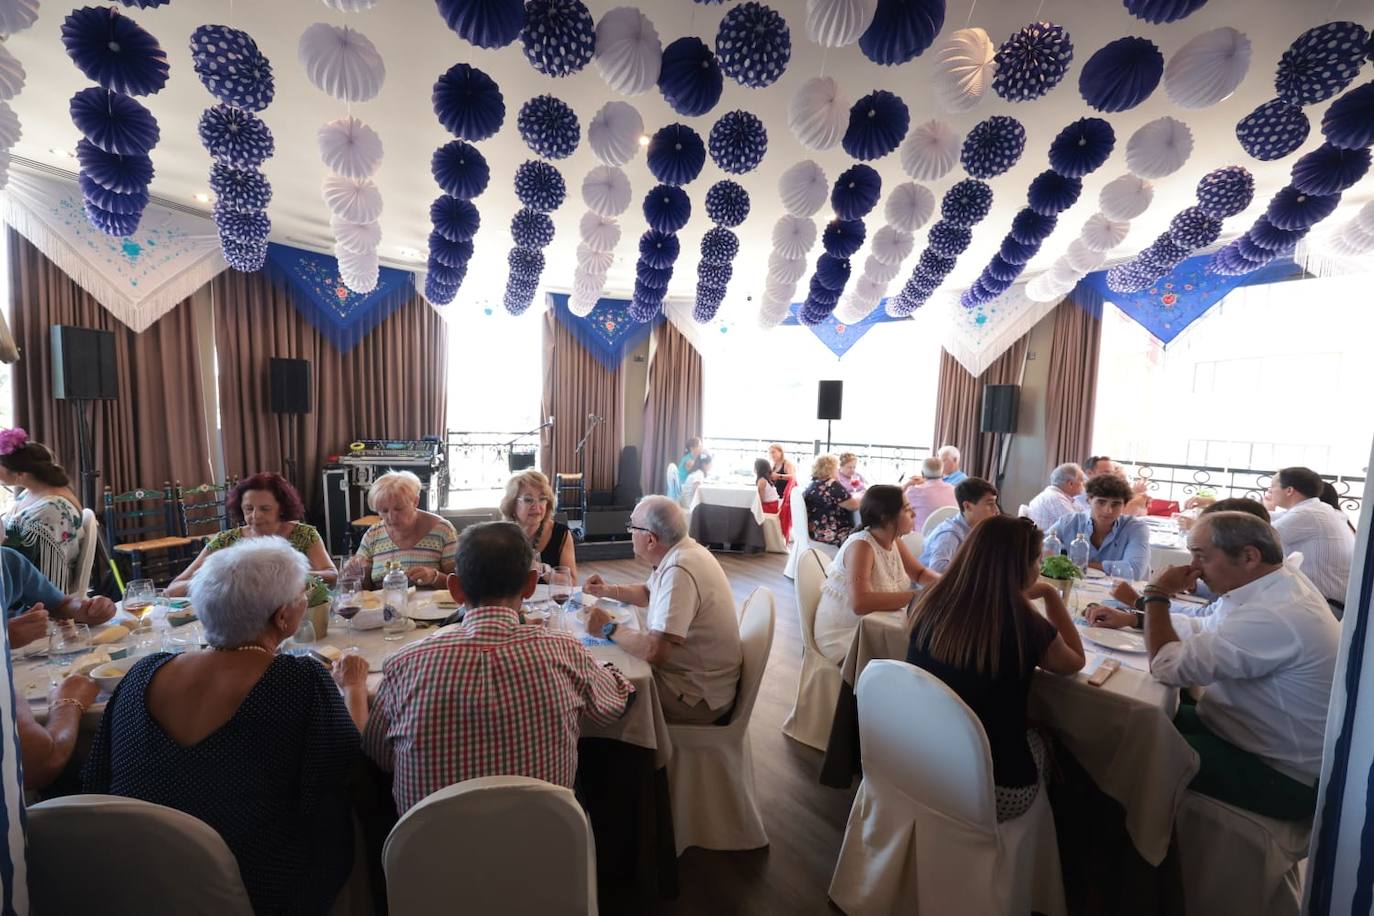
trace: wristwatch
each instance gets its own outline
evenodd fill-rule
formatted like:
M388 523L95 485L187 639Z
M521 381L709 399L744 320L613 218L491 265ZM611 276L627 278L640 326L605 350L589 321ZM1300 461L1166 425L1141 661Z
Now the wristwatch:
M618 623L611 621L604 625L602 629L602 638L611 641L613 635L616 631L618 627Z

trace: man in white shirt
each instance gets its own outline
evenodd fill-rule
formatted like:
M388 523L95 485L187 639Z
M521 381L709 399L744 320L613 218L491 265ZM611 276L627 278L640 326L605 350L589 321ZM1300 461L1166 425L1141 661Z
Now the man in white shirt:
M1174 723L1201 758L1201 768L1189 788L1262 815L1289 820L1308 820L1314 814L1327 710L1339 643L1339 627L1321 595L1304 575L1285 565L1277 532L1262 520L1243 512L1217 512L1202 516L1189 535L1192 564L1166 568L1145 589L1144 627L1152 674L1166 685L1206 687L1199 703L1182 705ZM1220 597L1196 616L1170 614L1170 596L1192 586L1200 576ZM1093 606L1088 623L1101 626L1126 626L1136 614Z
M1342 512L1320 499L1325 483L1317 473L1305 467L1291 467L1275 472L1268 493L1275 505L1286 510L1275 516L1273 523L1278 532L1285 552L1299 552L1303 555L1302 570L1327 600L1339 620L1343 613L1355 539L1353 530Z
M1048 486L1028 503L1028 517L1043 531L1048 531L1060 517L1079 510L1074 498L1084 491L1086 476L1078 464L1070 462L1058 466L1052 471Z
M652 665L662 708L667 721L694 724L725 724L735 701L742 662L741 646L734 597L728 581L715 556L687 536L687 523L681 507L665 496L646 496L635 506L629 525L636 556L655 567L645 583L609 586L598 574L588 577L583 588L594 597L607 597L648 608L645 631L617 627L605 610L594 606L588 610L587 633L604 637Z
M961 454L958 448L952 445L945 445L938 450L937 455L941 462L943 473L943 481L955 487L969 476L961 468Z

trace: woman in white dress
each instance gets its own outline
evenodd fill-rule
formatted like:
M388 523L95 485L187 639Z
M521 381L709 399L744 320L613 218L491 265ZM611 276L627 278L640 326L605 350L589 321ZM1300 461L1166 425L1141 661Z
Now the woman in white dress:
M939 575L921 564L902 541L902 537L913 530L914 512L903 496L900 487L876 484L865 491L859 506L861 527L847 538L830 566L827 579L822 587L815 625L815 639L820 652L837 665L844 660L861 616L869 613L905 610L916 593L912 583L928 586L939 580Z
M46 447L29 439L24 430L17 428L0 432L0 483L17 491L15 502L3 517L5 545L16 549L30 560L58 590L66 593L75 579L75 566L80 554L81 506L65 471Z

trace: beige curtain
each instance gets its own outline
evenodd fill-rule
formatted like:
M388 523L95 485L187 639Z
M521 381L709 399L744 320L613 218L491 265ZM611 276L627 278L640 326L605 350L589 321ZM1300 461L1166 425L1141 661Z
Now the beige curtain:
M589 490L609 490L614 487L620 451L624 443L624 417L620 367L609 371L586 350L549 310L544 314L543 337L543 388L541 417L555 416L555 425L541 440L540 465L552 482L556 473L580 473L585 468ZM580 459L574 449L589 427L591 415L604 418L587 441L585 454Z
M645 493L662 493L665 485L664 471L668 462L676 460L689 437L700 436L703 426L703 367L701 355L684 335L669 321L665 321L652 333L644 414L644 446L642 458L642 486Z
M1054 314L1054 334L1046 393L1046 452L1053 466L1068 461L1081 461L1091 450L1101 335L1101 311L1090 314L1070 297L1059 303Z
M984 387L990 384L1019 384L1029 344L1029 333L1020 338L980 376L974 378L946 351L942 349L940 366L933 449L952 444L960 449L963 469L968 475L996 480L996 435L979 433Z
M67 469L79 496L75 404L53 399L50 326L67 325L114 332L118 400L94 402L93 453L99 474L97 488L107 485L118 492L176 481L189 485L211 481L210 453L201 381L195 300L209 294L205 287L138 335L121 323L19 233L9 229L10 304L14 337L21 350L21 360L13 366L15 424L26 429L32 438L50 447Z

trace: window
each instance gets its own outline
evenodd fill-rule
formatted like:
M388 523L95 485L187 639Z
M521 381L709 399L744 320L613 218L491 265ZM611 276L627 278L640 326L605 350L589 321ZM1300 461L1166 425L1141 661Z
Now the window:
M511 316L499 307L481 309L455 304L447 308L464 311L445 323L448 339L448 388L447 427L452 430L518 432L538 427L542 389L542 309L531 308L522 316Z

